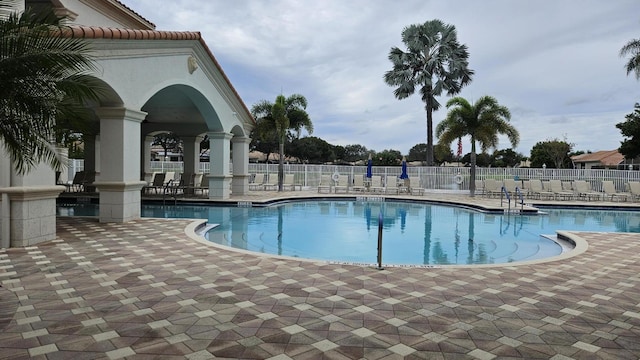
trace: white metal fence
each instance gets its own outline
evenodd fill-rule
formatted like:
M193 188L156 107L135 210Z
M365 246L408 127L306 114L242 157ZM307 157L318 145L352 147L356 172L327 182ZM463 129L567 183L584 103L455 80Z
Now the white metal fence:
M582 180L589 182L594 190L600 190L601 180L612 180L619 191L625 190L625 184L630 181L640 181L640 170L575 169L510 168L476 168L476 180L483 180L489 178L500 180L511 178L522 180L533 179L539 179L543 180L558 179L563 181ZM407 167L408 176L420 178L422 187L427 189L442 190L468 190L470 176L468 167ZM295 174L295 182L308 187L315 187L320 183L321 174L331 174L336 173L349 175L352 180L356 176L365 176L366 166L307 165L299 164L285 164L284 169L285 174ZM151 161L151 172L165 172L172 171L178 173L183 171L183 162ZM265 173L269 176L277 174L278 164L249 163L249 174ZM401 172L401 166L387 167L374 166L372 170L373 175L379 175L384 178L388 176L399 176ZM73 179L75 172L84 170L84 160L70 159L68 171L69 182ZM209 162L204 162L200 164L200 173L209 173ZM462 177L462 183L457 185L456 178L457 174ZM232 168L230 163L230 172Z

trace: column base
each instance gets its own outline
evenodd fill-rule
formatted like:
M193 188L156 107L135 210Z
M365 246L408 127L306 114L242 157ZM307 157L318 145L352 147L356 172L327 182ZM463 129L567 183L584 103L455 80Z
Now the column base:
M30 186L26 187L12 187L0 188L2 196L0 235L0 247L25 247L52 240L56 238L56 197L66 189L62 186Z
M98 190L100 195L99 202L99 222L115 222L120 223L138 219L141 217L141 190L146 183L142 181L114 182L108 182L98 182L94 183Z
M209 183L209 199L214 199L225 200L230 198L230 186L232 178L231 176L217 175L208 175Z
M250 175L234 175L232 179L231 190L233 195L247 195L249 192L249 179Z

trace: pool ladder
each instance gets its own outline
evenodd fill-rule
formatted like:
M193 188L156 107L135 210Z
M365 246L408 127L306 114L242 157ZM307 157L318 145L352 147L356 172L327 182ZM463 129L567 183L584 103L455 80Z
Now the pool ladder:
M501 208L503 205L503 199L506 198L508 206L507 212L511 214L511 197L505 186L501 186ZM515 193L516 197L519 197L520 201L520 210L518 211L519 210L514 208L515 212L522 212L523 210L524 202L524 198L522 193L519 187L515 187ZM514 205L517 205L517 198L514 198Z

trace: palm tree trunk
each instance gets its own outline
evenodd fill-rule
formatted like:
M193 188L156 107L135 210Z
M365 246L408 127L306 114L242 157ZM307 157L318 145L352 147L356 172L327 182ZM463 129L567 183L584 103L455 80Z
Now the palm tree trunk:
M425 109L427 113L427 153L426 166L434 166L434 155L433 132L433 108L431 96L431 88L427 91L425 105L426 103Z
M470 182L469 186L470 190L470 196L473 197L475 196L475 190L476 168L476 156L475 141L472 137L471 142L472 142L470 158L471 165L470 166Z
M281 192L283 191L284 168L284 143L282 140L279 145L279 156L278 177L278 191Z

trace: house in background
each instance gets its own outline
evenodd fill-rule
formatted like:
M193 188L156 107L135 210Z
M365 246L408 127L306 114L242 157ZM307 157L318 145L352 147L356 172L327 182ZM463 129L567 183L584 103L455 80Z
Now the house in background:
M580 169L611 169L628 170L630 165L637 170L640 165L639 159L634 159L630 160L625 158L617 149L614 150L605 150L573 156L571 158L575 168Z

